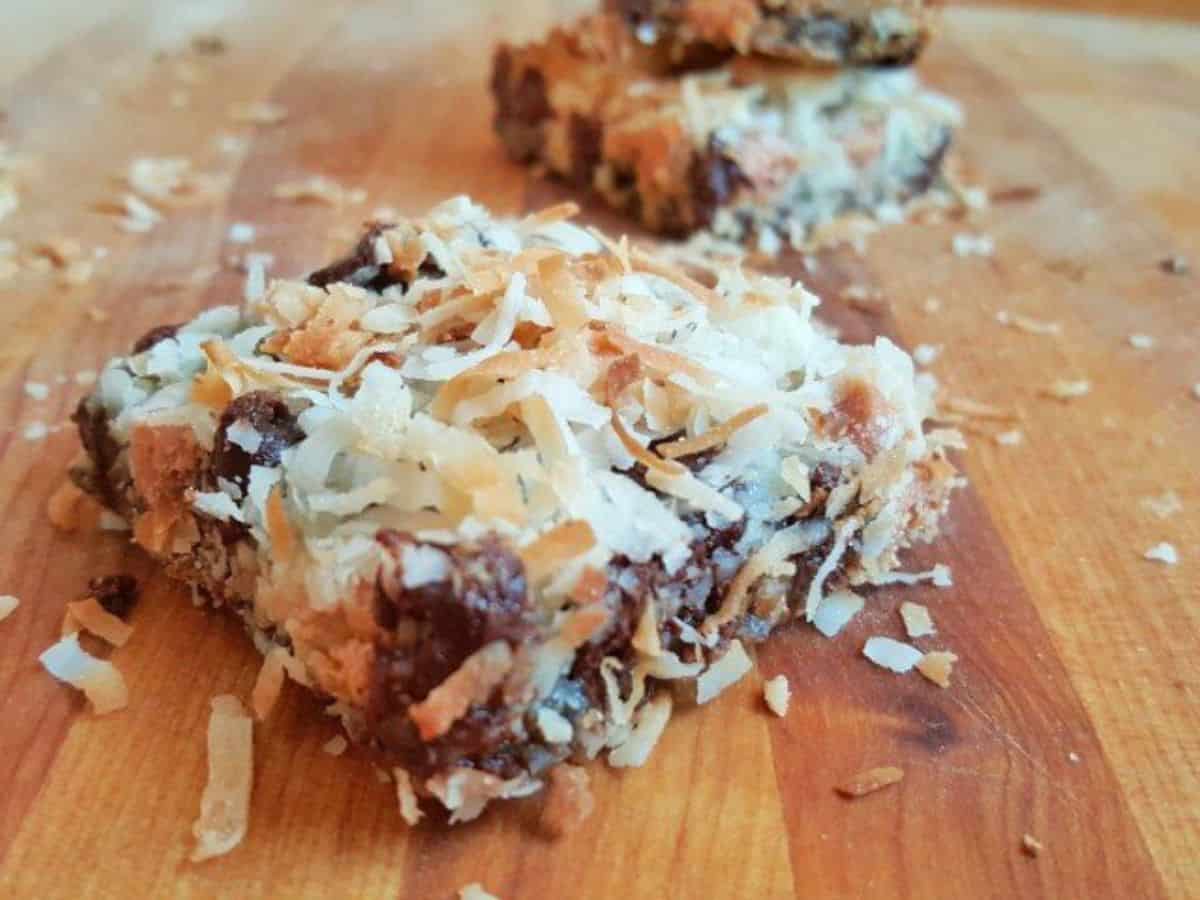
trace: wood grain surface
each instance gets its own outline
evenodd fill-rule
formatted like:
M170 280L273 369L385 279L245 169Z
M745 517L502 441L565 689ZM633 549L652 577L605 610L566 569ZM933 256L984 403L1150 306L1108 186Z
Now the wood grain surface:
M1178 23L978 9L953 10L923 66L929 80L964 101L970 116L958 153L1004 201L966 221L893 228L873 238L863 259L844 252L827 259L819 279L829 316L851 340L881 333L942 348L932 368L950 392L1018 411L1024 443L1008 447L977 435L960 461L972 483L956 500L943 541L912 556L912 566L949 562L956 586L879 591L865 614L833 642L797 627L760 650L757 674L712 706L678 715L646 768L619 773L592 765L598 811L577 833L549 842L536 831L537 803L511 805L461 829L402 826L392 790L353 752L335 759L320 748L337 730L312 699L293 689L258 733L250 835L232 855L196 866L187 861L205 768L204 729L211 695L249 692L259 660L236 624L193 606L117 535L62 536L48 525L43 508L77 446L65 419L92 372L148 328L240 294L228 225L252 222L277 274L301 274L330 257L377 204L414 212L461 191L511 213L564 196L505 161L490 133L485 81L492 41L533 36L581 2L158 3L95 3L63 25L29 9L0 34L0 138L15 157L22 204L0 227L21 253L55 235L107 250L89 284L64 288L57 272L23 272L0 284L0 530L0 590L23 601L0 631L0 897L448 897L475 880L502 898L1200 897L1200 539L1200 397L1200 276L1163 273L1159 260L1180 253L1200 266L1200 29ZM89 576L129 571L145 583L131 642L112 656L130 684L131 707L101 719L36 664ZM175 210L148 235L124 234L95 205L120 196L119 174L139 155L182 156L230 181L213 201ZM859 655L867 635L900 633L896 607L903 598L929 604L943 645L962 657L950 690L876 670ZM337 208L272 200L272 186L315 172L368 191L368 203ZM904 782L853 802L831 789L856 771L881 764L904 768ZM249 127L229 120L230 103L268 98L290 115L280 125ZM763 712L760 679L780 672L792 681L792 709L784 720ZM949 251L954 234L992 235L995 258L959 258ZM1061 324L1059 336L1030 334L996 322L998 310ZM1089 379L1092 392L1064 404L1040 392L1058 378ZM839 298L847 284L874 284L884 300L864 310ZM1141 501L1174 489L1184 510L1160 520ZM185 48L194 34L220 33L226 53L199 57ZM1170 567L1141 558L1159 540L1174 543L1181 560ZM211 265L213 271L182 290L170 283ZM1037 858L1020 851L1025 833L1045 845ZM220 149L218 134L245 135L244 147ZM1152 335L1153 349L1131 347L1132 333ZM26 382L47 384L47 398L29 396ZM1147 13L1194 11L1165 1Z

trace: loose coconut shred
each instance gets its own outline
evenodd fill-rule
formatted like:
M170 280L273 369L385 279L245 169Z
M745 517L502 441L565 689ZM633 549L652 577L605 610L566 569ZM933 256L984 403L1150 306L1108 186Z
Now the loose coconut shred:
M97 715L102 715L122 709L128 705L128 690L121 674L110 661L94 658L80 647L77 633L71 633L44 652L38 659L52 676L75 687L83 692Z
M799 284L727 265L705 284L667 260L569 223L570 203L512 222L459 197L420 218L373 225L349 256L301 281L257 278L240 305L211 308L186 324L155 329L106 367L76 414L90 457L73 470L74 481L130 523L134 539L204 598L242 615L267 659L254 694L254 714L267 715L285 676L329 698L350 739L371 741L394 767L403 815L416 822L420 802L440 801L454 823L476 817L491 800L537 793L563 760L604 756L615 766L643 765L670 719L675 697L708 703L753 667L746 647L797 617L835 634L863 602L852 589L938 574L896 574L904 548L935 537L951 491L962 482L944 456L954 439L946 430L924 432L934 400L906 354L884 337L868 345L841 345L812 319L819 300ZM213 727L226 746L249 728L224 706ZM240 834L231 815L204 852L232 846Z
M247 831L253 772L253 720L246 713L238 699L230 694L212 698L207 738L208 756L208 779L202 795L200 815L193 827L196 844L190 859L197 862L228 853L240 844Z

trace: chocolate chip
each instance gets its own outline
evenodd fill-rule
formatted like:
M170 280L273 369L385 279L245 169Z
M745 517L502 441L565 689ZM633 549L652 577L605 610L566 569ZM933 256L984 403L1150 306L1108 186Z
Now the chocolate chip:
M213 475L234 482L245 491L251 466L275 467L279 464L283 451L303 439L304 434L288 406L277 393L266 391L254 391L238 397L230 403L221 416L215 438L210 466ZM228 439L228 430L237 422L242 422L257 432L260 439L256 450L252 453Z
M148 331L133 344L132 353L136 355L145 352L162 341L174 338L178 332L181 326L177 324L157 326Z
M599 120L573 113L568 124L569 143L571 155L571 177L577 183L583 186L591 186L593 179L593 173L602 161L603 127Z
M689 224L691 228L705 227L710 224L717 209L725 204L739 187L748 184L748 180L735 161L724 155L721 143L711 136L706 150L694 156L689 171L689 183L691 188L693 219Z
M126 619L139 598L139 587L136 579L129 575L110 575L90 579L88 583L88 591L107 612L122 619Z

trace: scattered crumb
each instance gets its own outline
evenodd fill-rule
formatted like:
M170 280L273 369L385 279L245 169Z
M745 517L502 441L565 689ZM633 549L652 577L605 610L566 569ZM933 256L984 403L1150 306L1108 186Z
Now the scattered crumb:
M19 604L19 599L12 595L0 595L0 621L2 621L11 615L15 611Z
M212 34L202 34L191 37L190 46L192 51L200 55L219 55L225 53L227 49L227 45L224 39L218 35Z
M253 776L253 722L238 699L230 694L212 698L207 736L208 778L201 798L199 819L192 825L196 843L190 858L194 863L229 853L240 844L247 831Z
M1070 751L1067 755L1068 761L1073 764L1077 764L1081 761L1081 757L1078 753L1074 751Z
M957 655L948 651L931 651L924 655L916 665L917 670L925 677L942 688L948 688L954 665L958 659Z
M373 768L377 781L384 784L392 783L392 776L384 769L374 764Z
M1169 274L1178 275L1187 275L1190 271L1190 265L1187 259L1180 255L1174 255L1165 258L1160 261L1159 266L1162 271Z
M1161 519L1169 518L1183 509L1182 503L1178 495L1173 491L1167 491L1161 495L1143 497L1140 501L1140 505L1145 509Z
M264 294L266 289L266 272L274 260L273 254L267 253L247 253L245 260L246 278L243 290L243 297L247 302L256 300Z
M115 215L117 224L122 230L132 233L145 233L164 220L159 211L135 195L127 193L115 204L108 203L99 205L99 211Z
M935 297L928 297L923 304L923 309L925 313L932 315L939 313L941 309L941 301Z
M282 647L274 647L265 656L252 689L251 704L255 719L261 722L268 718L278 702L287 674L285 662L290 655L289 651Z
M1036 838L1027 833L1023 835L1021 842L1021 849L1027 855L1034 858L1038 857L1044 848L1043 844Z
M780 674L764 682L764 701L771 712L780 717L786 716L790 700L790 686L786 676Z
M1045 395L1063 401L1084 396L1091 392L1091 383L1087 380L1069 380L1059 379L1041 392Z
M411 775L405 770L396 766L392 771L392 777L396 788L398 807L402 818L409 827L417 825L424 815L420 808L418 799L412 785Z
M901 605L899 611L909 638L925 637L936 633L936 629L928 610L924 605L905 600Z
M46 398L49 393L49 387L44 383L33 381L25 382L24 388L25 394L30 398L36 400L41 400Z
M65 267L60 276L59 283L64 287L77 287L85 285L91 281L95 271L95 263L90 260L76 260Z
M867 640L863 649L863 655L876 665L899 674L908 673L925 655L913 646L887 637L875 636Z
M303 179L279 184L273 190L273 196L277 199L301 203L306 202L316 202L334 206L362 203L366 198L366 192L361 189L347 189L334 180L322 175L313 175Z
M988 420L1011 421L1018 419L1016 414L995 406L965 397L947 396L938 401L941 409L964 416Z
M1023 441L1024 437L1022 431L1018 429L1012 429L997 433L994 437L997 444L1004 446L1019 446Z
M281 105L265 101L241 103L232 104L229 108L229 115L232 120L243 124L272 125L283 122L288 116L288 110Z
M863 598L847 590L831 591L822 598L812 621L813 626L827 638L834 638L842 629L863 607L865 603Z
M39 660L43 666L53 677L83 691L97 716L122 709L128 705L128 691L122 675L111 662L93 657L80 648L77 634L69 634L41 654Z
M1198 382L1192 386L1192 394L1196 399L1200 399L1200 382Z
M326 741L322 746L322 750L326 753L332 756L340 756L344 754L348 747L348 742L344 735L339 734Z
M110 315L103 309L94 305L86 308L85 313L90 321L97 324L102 324L110 320Z
M214 141L214 145L219 152L229 155L237 155L242 153L249 147L249 139L242 135L226 133L222 133L217 135Z
M86 386L94 384L98 378L98 373L93 370L83 370L74 374L74 379L75 383L81 386Z
M1155 345L1156 341L1152 336L1144 334L1134 333L1129 336L1128 341L1130 345L1136 349L1145 350L1152 349Z
M932 364L937 358L941 351L941 347L927 344L919 344L914 349L912 354L913 358L919 365L928 366Z
M1168 565L1175 565L1178 561L1178 554L1174 546L1167 542L1160 542L1146 551L1144 555L1145 559L1154 561L1158 561Z
M79 601L68 603L66 607L67 619L71 622L71 627L64 627L64 634L83 629L115 647L122 647L133 633L133 627L102 606L98 598L94 596L89 596Z
M22 431L22 435L26 440L33 441L39 441L44 439L50 433L48 428L43 422L33 422L25 426Z
M1019 314L1002 310L997 312L995 317L997 322L1027 333L1039 335L1051 335L1056 336L1062 333L1061 323L1043 321Z
M227 238L231 243L245 244L249 244L255 239L256 233L256 227L247 223L234 223L230 225Z
M893 766L874 767L858 773L835 787L836 792L847 798L856 798L864 796L901 781L904 776L903 770Z
M549 783L547 794L541 812L541 825L549 835L562 836L575 830L594 812L595 800L590 788L590 778L588 772L582 767L568 764L564 764L551 769L548 777Z
M478 882L467 885L459 889L459 900L499 900L499 898L485 890Z
M978 256L988 258L992 257L996 251L994 241L989 235L972 235L965 232L954 236L952 243L952 248L955 255L963 258L971 256Z

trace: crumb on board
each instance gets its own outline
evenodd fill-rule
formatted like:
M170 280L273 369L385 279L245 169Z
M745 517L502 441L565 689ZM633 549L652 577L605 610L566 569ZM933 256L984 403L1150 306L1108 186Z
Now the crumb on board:
M478 882L474 882L459 889L459 900L500 900L496 896L490 893Z
M47 501L47 515L53 525L60 530L69 533L78 531L89 532L98 529L100 525L102 508L97 500L84 492L68 479L63 481Z
M866 641L863 648L863 655L877 666L887 669L898 674L903 674L912 670L924 655L920 650L906 643L882 636L873 636Z
M323 752L332 756L340 756L344 754L348 748L348 741L344 735L338 734L331 738L322 745Z
M227 234L227 238L231 243L248 244L255 240L256 233L256 229L254 225L242 222L235 222L230 225Z
M1159 267L1164 273L1175 275L1187 275L1190 271L1190 265L1187 259L1181 255L1171 255L1160 260Z
M780 674L766 681L763 690L764 701L769 710L779 717L784 717L787 713L791 697L790 685L785 675Z
M22 429L22 436L27 440L33 442L40 441L47 437L51 430L42 422L36 421L28 424Z
M401 817L405 823L411 827L416 826L425 815L420 808L418 799L412 784L412 780L410 774L402 768L397 767L392 770L392 779L395 785L398 807ZM377 773L384 770L377 769Z
M1133 348L1141 350L1148 350L1153 348L1156 344L1155 337L1140 333L1134 333L1128 336L1128 342Z
M312 175L301 179L279 183L274 188L271 195L276 199L300 203L311 202L321 203L332 206L341 206L345 204L358 204L364 202L367 196L365 190L360 188L348 189L329 177L322 175Z
M1068 761L1072 764L1077 764L1081 761L1081 757L1078 753L1074 751L1070 751L1067 755Z
M1005 310L1000 310L995 315L996 321L1001 324L1031 334L1056 336L1061 335L1062 331L1061 323L1041 320L1017 313L1010 313Z
M954 236L952 243L952 248L955 255L961 258L976 256L987 258L994 256L995 250L995 243L991 236L981 234L975 235L967 233L961 233Z
M33 381L27 381L24 385L24 391L27 397L36 400L44 400L49 394L49 387L44 383Z
M825 595L822 599L813 618L812 625L827 638L834 638L850 620L861 611L866 601L860 596L848 590L834 590Z
M550 770L548 777L548 788L541 814L541 826L551 836L563 836L577 829L594 812L595 800L590 788L590 777L587 771L580 766L564 764Z
M857 773L835 787L835 791L846 798L859 798L901 781L904 776L904 770L894 766L883 766L869 769Z
M1023 443L1024 437L1023 432L1019 429L1009 429L995 434L994 439L996 443L1002 446L1017 446Z
M1091 389L1091 382L1085 379L1074 380L1064 379L1059 379L1041 391L1044 395L1064 402L1071 399L1082 397L1090 393Z
M1176 548L1171 544L1167 542L1160 542L1147 550L1144 554L1145 559L1153 561L1161 562L1167 565L1175 565L1178 561L1178 554Z
M916 667L919 673L932 682L942 688L949 688L954 665L958 660L957 655L952 652L935 650L927 653L917 662Z
M1194 398L1200 400L1200 381L1192 385L1192 394Z
M241 124L268 125L278 124L286 120L288 116L288 110L282 105L266 101L257 101L253 102L242 102L231 104L228 110L229 117L234 121Z
M2 621L10 616L17 608L20 602L17 596L7 595L0 595L0 621Z
M937 359L941 351L941 346L921 343L915 347L912 354L914 361L921 366L929 366Z
M1042 842L1030 834L1026 833L1021 840L1021 849L1026 855L1034 858L1038 857L1044 848Z
M924 312L931 315L935 315L941 311L941 301L936 297L929 297L925 299L922 307Z
M121 673L111 662L93 657L81 648L77 634L71 632L41 654L39 660L45 669L54 677L82 691L98 716L122 709L128 705L128 691Z
M899 610L907 635L911 638L928 636L936 633L936 629L927 607L921 604L905 600L901 605Z
M122 647L133 633L133 627L103 607L97 596L87 596L81 600L72 602L66 604L66 617L71 624L64 627L64 634L82 629L116 647Z
M1177 493L1171 489L1162 494L1143 497L1140 501L1140 506L1162 520L1168 518L1183 510L1183 504Z
M196 843L190 857L194 863L229 853L240 844L247 831L253 774L253 721L237 698L231 695L220 695L212 698L207 735L208 778L201 797L200 814L192 828Z

